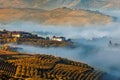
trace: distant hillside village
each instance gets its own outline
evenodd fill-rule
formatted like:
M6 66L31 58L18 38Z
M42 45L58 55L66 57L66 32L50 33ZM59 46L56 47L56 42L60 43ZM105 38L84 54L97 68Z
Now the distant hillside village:
M0 33L0 37L3 38L18 37L16 38L25 37L29 37L33 38L38 36L27 32L21 31L8 31L4 29L5 30L1 30Z
M5 29L4 30L0 30L0 38L16 38L14 37L19 38L39 38L48 40L61 41L70 41L70 39L66 40L66 38L64 37L58 37L54 36L51 38L47 37L45 38L38 36L38 35L27 32L21 31L9 31Z
M50 37L46 37L48 36L44 37L38 36L39 35L35 34L23 31L10 31L3 29L5 30L0 30L0 44L13 43L21 44L36 45L44 47L51 47L49 46L56 47L71 46L72 42L71 43L71 39L65 39L67 38L60 36L62 37L55 37L57 36Z

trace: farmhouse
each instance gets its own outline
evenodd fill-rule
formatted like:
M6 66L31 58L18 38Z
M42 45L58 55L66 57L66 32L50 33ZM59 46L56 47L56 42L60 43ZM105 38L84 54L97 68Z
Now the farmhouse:
M9 31L5 30L1 31L0 32L0 37L4 38L11 37L11 33Z
M31 33L19 31L13 31L12 33L12 37L19 37L17 38L24 37L31 37L33 35Z
M66 40L65 37L59 37L53 36L51 40L58 41L65 41Z

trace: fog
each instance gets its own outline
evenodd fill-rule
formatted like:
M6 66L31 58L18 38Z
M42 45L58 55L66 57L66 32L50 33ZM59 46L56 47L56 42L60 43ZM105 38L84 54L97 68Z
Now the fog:
M80 61L88 64L96 68L109 73L116 76L119 76L120 72L120 36L119 38L120 30L120 15L119 17L120 11L100 11L102 12L112 16L114 16L118 18L116 22L107 25L97 26L82 27L64 26L49 26L41 25L36 23L28 22L15 22L8 24L1 24L1 29L16 30L24 31L28 31L39 35L40 36L46 37L47 36L51 37L55 35L56 36L64 36L64 37L72 39L72 40L75 44L78 47L71 49L73 48L53 48L55 47L47 48L37 47L33 46L23 45L13 45L21 47L24 49L20 52L27 52L36 54L40 53L41 54L52 54L52 55L66 58L77 61ZM109 44L110 39L112 41L112 45Z

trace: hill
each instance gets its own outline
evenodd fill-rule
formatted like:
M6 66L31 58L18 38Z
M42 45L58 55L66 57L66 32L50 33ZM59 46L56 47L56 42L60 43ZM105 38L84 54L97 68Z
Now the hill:
M6 53L3 54L3 51L2 53L0 56L0 79L3 80L36 80L111 80L110 76L108 76L105 73L95 69L88 65L83 63L70 60L63 58L57 57L51 56L53 55L37 54L24 54L26 53L10 54L8 55L6 50ZM116 79L111 79L114 80ZM8 52L9 54L9 51Z
M120 4L119 6L120 2L119 0L81 0L81 3L79 4L74 6L74 8L78 8L89 9L95 9L100 10L98 9L105 10L116 10L120 9Z
M53 9L61 7L77 8L82 8L86 9L87 7L87 9L91 8L98 9L120 9L120 1L118 0L11 0L13 1L9 0L0 0L0 7L5 8L9 8L7 7L14 8L29 8L44 9Z
M71 25L75 26L84 25L91 25L91 24L95 25L102 24L111 23L113 20L113 18L107 15L105 15L96 11L85 10L81 9L76 10L64 7L60 8L59 8L51 10L34 9L28 8L0 8L0 22L3 23L7 23L17 21L27 21L36 22L41 24L58 25Z

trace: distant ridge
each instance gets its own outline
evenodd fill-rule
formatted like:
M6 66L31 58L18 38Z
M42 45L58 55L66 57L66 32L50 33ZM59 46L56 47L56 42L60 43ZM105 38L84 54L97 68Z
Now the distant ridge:
M92 8L93 9L109 9L107 10L112 9L120 9L120 5L118 4L120 4L120 0L0 0L0 7L4 7L6 8L10 7L15 8L30 8L45 9L53 9L61 7L65 7L63 6L71 8L76 8L80 9L78 8L88 9Z
M51 10L36 9L32 8L0 8L0 22L3 23L5 22L6 23L17 21L25 21L36 22L41 24L54 25L71 25L75 26L84 25L96 25L101 24L101 25L105 24L110 23L113 21L113 18L107 15L105 15L97 11L93 11L80 9L72 9L65 7L61 7L63 8L58 8Z

